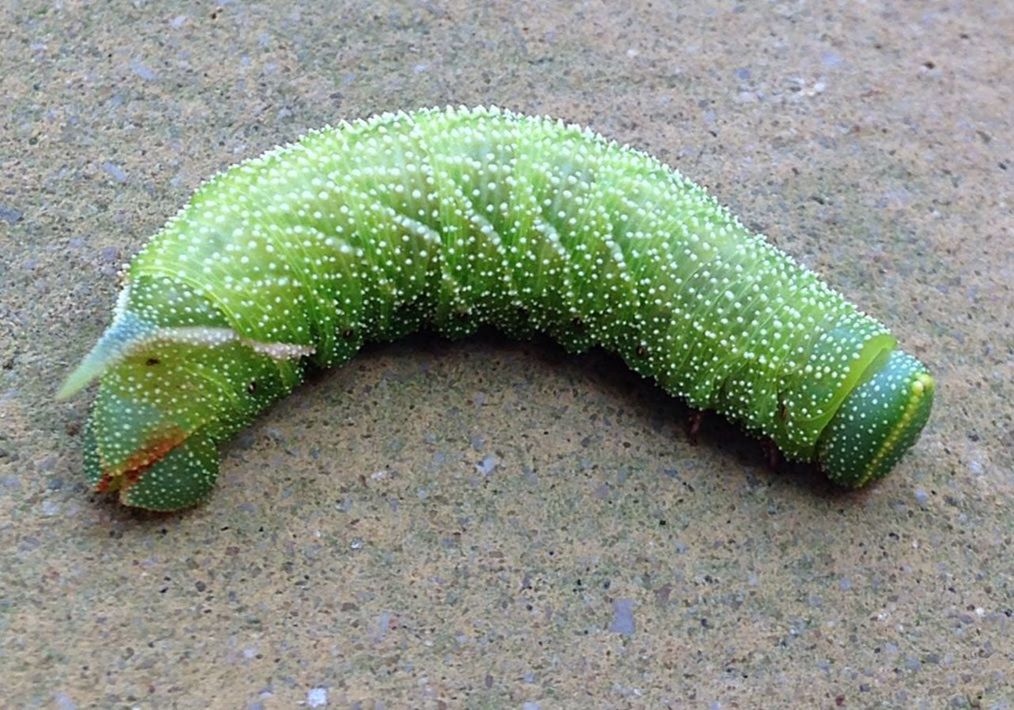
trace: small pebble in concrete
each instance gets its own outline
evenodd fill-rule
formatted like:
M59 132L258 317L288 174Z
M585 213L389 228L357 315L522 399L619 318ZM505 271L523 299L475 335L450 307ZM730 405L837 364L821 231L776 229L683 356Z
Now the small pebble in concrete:
M140 61L135 59L130 62L130 67L134 74L146 81L152 81L157 79L157 74L145 64Z
M495 455L490 454L483 458L480 463L476 464L476 468L482 475L487 476L494 472L498 465L499 461Z
M112 177L117 183L125 183L127 179L127 175L123 169L123 168L116 164L107 161L101 164L102 170Z
M616 599L613 603L613 618L609 628L610 631L616 633L627 636L633 635L635 631L635 624L633 614L633 608L634 602L630 599Z
M307 705L311 708L318 708L326 706L328 702L328 694L326 689L322 687L314 687L307 694Z
M2 204L0 204L0 220L10 225L14 225L22 219L23 213L20 211Z
M478 434L470 435L470 445L474 451L479 452L483 450L486 441L484 437Z

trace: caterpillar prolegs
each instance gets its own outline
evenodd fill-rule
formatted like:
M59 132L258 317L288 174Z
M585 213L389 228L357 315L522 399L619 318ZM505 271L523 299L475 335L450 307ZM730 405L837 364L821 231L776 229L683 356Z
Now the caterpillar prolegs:
M218 444L299 383L305 368L334 366L350 359L365 341L390 340L424 327L458 338L487 323L517 337L545 332L573 352L600 345L695 408L716 410L771 441L790 459L815 462L840 485L861 486L886 474L918 437L931 409L935 382L920 361L901 351L888 330L741 223L699 187L649 156L570 124L493 109L436 109L385 115L310 133L298 141L242 163L206 182L127 267L112 324L58 393L68 397L99 376L102 380L85 433L85 474L97 491L116 491L126 505L167 511L193 505L209 495L218 472Z

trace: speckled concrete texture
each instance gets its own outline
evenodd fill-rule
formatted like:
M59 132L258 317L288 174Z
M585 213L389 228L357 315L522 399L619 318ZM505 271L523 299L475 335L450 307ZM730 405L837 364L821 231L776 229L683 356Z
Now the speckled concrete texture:
M6 2L0 15L0 704L16 707L434 708L701 707L1013 707L1014 343L1010 54L1014 17L1010 3L711 3L683 8L637 1L574 4L441 2L328 4ZM885 322L939 378L938 404L922 441L889 479L864 493L837 492L805 468L771 473L757 444L713 416L694 445L685 433L686 410L600 352L570 359L549 343L508 343L492 334L453 344L426 335L368 351L344 368L320 375L226 447L220 486L208 504L184 515L135 514L86 491L81 475L81 429L91 396L56 404L54 387L108 323L118 267L214 171L330 121L448 102L498 105L573 119L657 155L714 191L743 218Z

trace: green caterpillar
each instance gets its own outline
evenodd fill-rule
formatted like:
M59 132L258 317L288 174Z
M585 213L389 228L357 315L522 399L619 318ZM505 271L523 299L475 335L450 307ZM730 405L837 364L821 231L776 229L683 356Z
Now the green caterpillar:
M884 475L916 441L931 409L935 382L920 361L901 351L888 331L728 213L702 189L650 157L578 127L490 108L426 110L379 117L310 133L299 141L233 167L204 185L128 265L112 324L57 394L64 399L101 375L101 384L85 433L85 473L96 491L117 491L124 505L171 511L203 501L214 485L219 466L218 444L299 383L307 366L329 367L349 360L365 341L390 340L424 327L459 338L486 322L517 338L546 332L573 352L600 345L694 407L718 411L772 441L791 460L816 461L832 480L859 487Z

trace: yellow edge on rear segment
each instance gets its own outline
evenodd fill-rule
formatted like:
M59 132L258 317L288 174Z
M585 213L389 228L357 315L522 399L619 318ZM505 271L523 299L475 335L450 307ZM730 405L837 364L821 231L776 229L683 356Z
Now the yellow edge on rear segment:
M935 388L935 381L930 374L924 372L917 375L911 385L911 394L902 415L882 443L877 452L872 458L863 475L859 480L856 487L861 487L870 481L875 475L882 463L895 449L899 440L907 430L912 420L919 411L924 400L927 396L931 396Z

